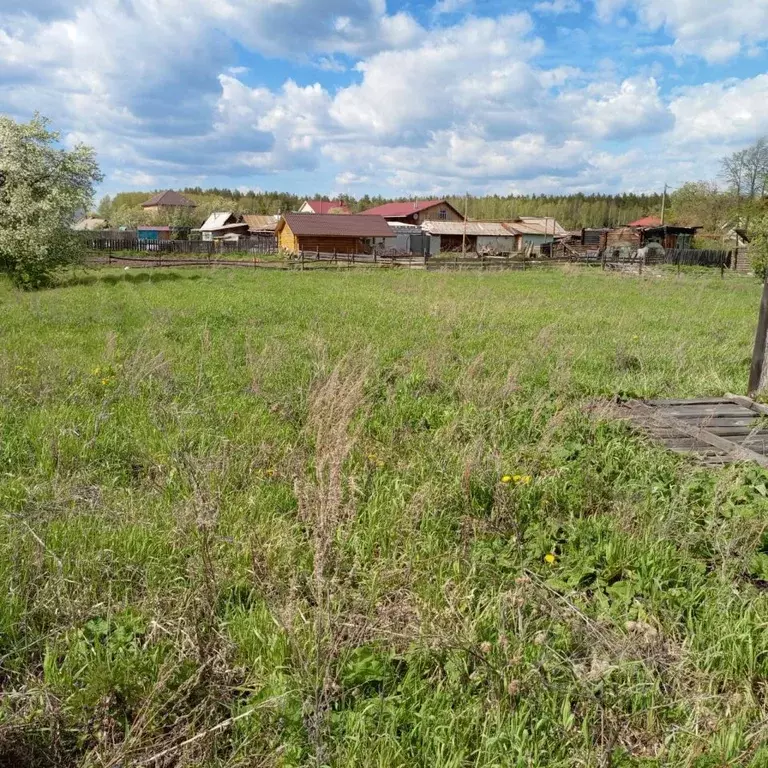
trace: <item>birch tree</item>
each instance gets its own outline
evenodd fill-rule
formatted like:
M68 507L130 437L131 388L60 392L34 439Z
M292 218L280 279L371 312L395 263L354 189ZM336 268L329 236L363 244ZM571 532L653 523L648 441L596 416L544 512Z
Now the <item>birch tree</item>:
M80 260L83 255L83 242L70 228L78 211L87 211L92 202L95 186L102 178L92 149L81 144L68 151L60 146L60 135L50 129L50 122L38 114L29 123L19 123L0 115L0 272L6 273L17 286L34 289L48 283L57 271Z

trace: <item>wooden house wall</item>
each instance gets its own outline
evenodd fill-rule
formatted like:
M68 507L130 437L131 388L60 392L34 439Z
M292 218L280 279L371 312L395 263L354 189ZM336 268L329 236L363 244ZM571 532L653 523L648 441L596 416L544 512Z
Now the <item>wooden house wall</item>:
M280 230L278 234L278 246L280 250L284 250L293 253L298 253L299 249L299 244L298 240L288 225L286 223Z
M300 236L298 239L298 249L302 251L310 252L319 250L322 253L331 253L335 252L341 254L363 253L367 250L363 239L355 237L333 236Z
M437 205L420 212L418 220L421 222L428 221L446 221L459 222L463 221L463 217L455 212L450 206L444 205ZM445 211L447 215L444 219L440 215L441 210Z

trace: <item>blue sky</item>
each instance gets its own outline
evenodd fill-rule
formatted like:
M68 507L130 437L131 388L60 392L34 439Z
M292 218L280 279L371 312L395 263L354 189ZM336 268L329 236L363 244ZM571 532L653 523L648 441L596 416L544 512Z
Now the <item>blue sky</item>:
M716 176L719 158L768 132L768 0L321 0L14 0L0 0L0 111L22 120L39 111L52 119L68 145L81 141L96 147L106 178L101 192L201 185L321 193L404 195L645 191Z

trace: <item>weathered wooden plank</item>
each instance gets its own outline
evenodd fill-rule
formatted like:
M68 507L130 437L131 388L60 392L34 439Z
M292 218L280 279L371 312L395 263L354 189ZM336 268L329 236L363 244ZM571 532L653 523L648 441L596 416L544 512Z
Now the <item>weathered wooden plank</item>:
M753 412L748 409L741 406L695 406L690 408L676 407L671 408L655 409L673 418L694 419L698 419L707 417L714 418L746 418L751 416Z
M768 429L768 421L762 421L758 415L753 413L749 416L743 417L718 417L712 418L708 416L704 417L700 420L700 425L711 425L715 428L743 427L752 428L764 426Z
M715 427L702 424L702 428L714 434L726 437L732 436L733 437L745 436L764 437L768 438L768 431L761 429L759 425L751 427Z
M752 461L761 466L768 468L768 457L719 436L713 434L695 425L676 418L661 409L651 407L643 403L637 403L635 409L660 425L665 427L678 429L682 432L723 452L729 454L737 461Z
M645 401L646 404L654 406L691 406L700 405L704 406L711 405L730 405L737 404L732 396L729 395L724 398L710 398L692 399L688 400L684 399L666 399ZM744 405L743 402L738 404Z
M750 398L731 394L730 393L725 396L730 400L751 410L759 414L768 416L768 406L757 403Z
M712 450L712 446L704 442L692 437L678 437L676 438L664 439L660 442L668 449L678 452L689 452L698 453L705 455Z

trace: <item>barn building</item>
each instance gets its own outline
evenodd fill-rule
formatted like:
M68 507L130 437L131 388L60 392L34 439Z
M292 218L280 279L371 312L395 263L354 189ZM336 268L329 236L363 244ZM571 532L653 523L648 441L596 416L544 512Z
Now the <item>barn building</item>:
M231 212L213 212L199 230L203 241L211 241L226 238L232 239L231 235L242 237L249 235L249 225L243 221L243 217Z
M282 216L276 231L279 249L292 253L319 251L325 253L353 254L371 252L373 247L386 244L387 240L393 237L393 233L386 220L380 216L361 215L310 214L290 213Z
M465 247L468 253L479 253L490 250L496 251L500 253L510 253L517 250L517 234L506 227L503 223L493 222L479 222L427 221L422 226L422 231L430 237L429 253L433 255L440 253L459 252Z

